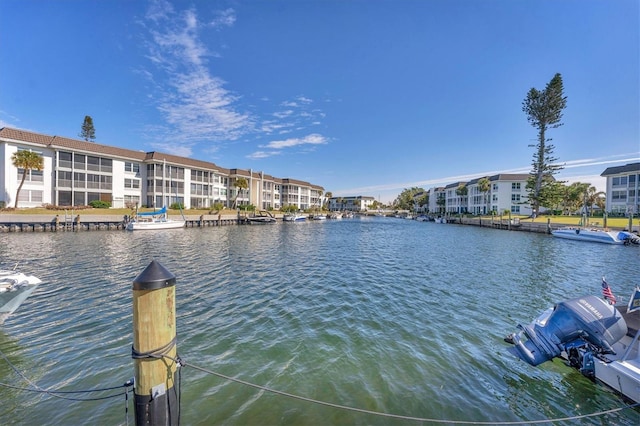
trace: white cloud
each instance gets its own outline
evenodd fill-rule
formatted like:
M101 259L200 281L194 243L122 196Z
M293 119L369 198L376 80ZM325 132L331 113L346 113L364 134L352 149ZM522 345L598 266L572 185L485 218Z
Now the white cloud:
M175 12L170 4L160 1L152 4L147 15L152 39L147 57L165 74L165 79L155 77L151 72L147 79L155 82L159 92L151 98L157 100L157 107L168 126L168 133L158 135L157 138L170 139L177 141L202 140L234 140L253 130L253 118L248 114L237 111L236 105L239 97L225 88L226 82L222 79L211 74L206 66L206 58L212 55L199 38L200 25L196 11L192 9L179 13ZM218 13L215 19L209 24L217 27L234 25L235 13L231 8Z
M292 110L285 110L287 111L282 111L274 113L272 114L277 118L285 118L290 116L295 112Z
M190 146L170 144L168 143L153 143L152 145L156 150L161 152L178 156L186 157L190 157L192 153L191 147Z
M267 148L278 149L297 146L300 145L314 145L327 144L328 142L327 138L319 134L315 133L306 136L302 138L292 138L284 140L278 141L273 141L266 145Z
M222 11L218 11L215 13L215 17L210 23L210 25L217 28L220 27L229 27L233 26L236 20L236 16L234 10L230 8Z
M272 151L268 152L264 151L257 151L247 156L247 158L252 159L259 159L266 158L280 154L280 151Z

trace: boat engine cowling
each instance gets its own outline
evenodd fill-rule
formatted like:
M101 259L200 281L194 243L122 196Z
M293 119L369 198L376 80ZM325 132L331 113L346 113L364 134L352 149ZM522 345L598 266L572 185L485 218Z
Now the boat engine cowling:
M523 330L519 333L508 336L505 340L515 345L509 350L521 359L535 366L560 355L564 349L566 345L579 339L586 341L597 347L603 353L614 353L612 345L623 337L627 331L627 326L623 317L613 306L596 296L587 296L558 303L554 307L544 313L529 325L517 325ZM523 342L521 338L523 333L528 339Z

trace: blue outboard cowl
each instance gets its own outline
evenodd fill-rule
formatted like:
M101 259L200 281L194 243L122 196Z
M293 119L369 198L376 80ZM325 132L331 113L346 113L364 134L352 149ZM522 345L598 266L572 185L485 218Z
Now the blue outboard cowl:
M518 325L522 332L510 335L504 340L515 345L509 350L515 355L532 365L536 366L561 354L566 345L579 339L586 341L597 347L603 353L614 353L612 345L623 337L627 331L627 325L620 313L611 305L596 296L587 296L558 303L554 308L546 311L532 323L524 326ZM521 339L523 334L528 338L525 342Z

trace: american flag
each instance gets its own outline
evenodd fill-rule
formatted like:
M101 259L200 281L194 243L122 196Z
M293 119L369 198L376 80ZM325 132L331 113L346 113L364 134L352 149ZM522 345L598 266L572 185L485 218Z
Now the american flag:
M603 296L611 305L615 305L616 303L616 298L613 294L609 286L605 280L603 276L602 283L602 292Z

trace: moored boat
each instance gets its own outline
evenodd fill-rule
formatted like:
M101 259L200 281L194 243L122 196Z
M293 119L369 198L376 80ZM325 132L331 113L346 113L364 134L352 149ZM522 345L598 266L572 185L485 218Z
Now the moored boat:
M14 267L14 270L0 270L0 324L2 324L32 293L41 282L39 278L16 271Z
M283 221L288 222L299 222L306 221L306 217L304 214L300 213L288 213L283 216Z
M618 245L640 244L640 238L635 234L625 231L611 231L595 228L569 227L564 227L551 232L554 237L573 240L593 242Z
M557 357L564 359L588 378L603 383L627 399L640 403L640 288L636 287L626 307L616 308L616 299L603 277L603 299L596 296L586 296L561 302L543 313L529 325L517 325L522 331L506 336L505 341L514 345L510 350L514 355L532 365L536 366Z
M171 229L184 228L186 221L184 220L180 220L170 219L167 214L167 209L165 205L162 209L150 212L136 212L131 221L127 223L126 230L130 231L139 230L148 230Z
M253 215L245 218L246 221L250 224L267 224L276 223L276 219L271 213L267 211L262 210Z

